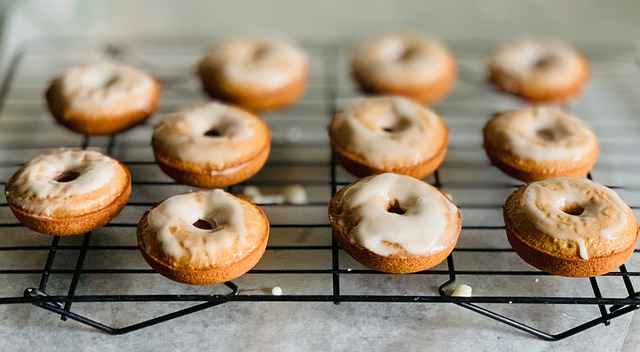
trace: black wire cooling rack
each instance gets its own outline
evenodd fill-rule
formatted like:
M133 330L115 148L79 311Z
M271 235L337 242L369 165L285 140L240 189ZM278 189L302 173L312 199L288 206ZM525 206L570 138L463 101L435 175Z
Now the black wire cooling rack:
M329 276L330 287L325 294L288 293L277 295L243 290L243 284L236 281L217 286L216 293L187 293L167 294L163 288L147 294L92 294L90 285L82 290L88 294L78 293L83 279L92 276L128 275L159 275L149 268L122 268L116 265L98 268L87 268L85 262L92 256L117 256L122 253L137 255L135 244L96 244L97 235L86 234L71 244L66 239L31 234L11 216L4 197L0 206L0 233L28 233L47 243L25 245L2 242L0 253L40 253L43 260L41 267L33 269L16 268L15 262L3 262L7 268L0 268L0 275L9 282L16 276L40 277L38 282L24 288L23 295L2 295L0 304L30 304L113 335L124 334L229 302L373 302L383 303L400 302L413 304L438 303L455 304L545 340L560 340L601 324L609 325L609 321L638 309L640 297L632 281L640 272L628 270L624 265L605 276L626 292L623 297L602 295L599 278L579 279L589 281L592 296L558 295L543 290L541 294L501 294L499 286L493 291L497 295L475 295L471 297L450 297L445 294L445 288L460 276L482 277L485 281L518 280L549 275L526 266L521 270L494 269L480 265L469 269L456 269L456 257L462 254L472 256L511 253L509 246L458 246L443 265L414 275L420 279L434 278L440 286L430 294L406 294L403 290L382 294L351 294L340 287L355 275L387 275L363 268L341 265L341 249L332 238L327 220L290 221L287 215L313 208L322 212L331 196L342 186L350 182L328 151L325 140L305 140L305 132L315 128L323 136L326 123L344 99L355 93L345 93L345 44L333 45L306 42L305 46L311 54L316 69L312 72L309 93L291 114L296 115L311 111L318 116L317 124L309 123L280 136L274 126L274 151L281 149L282 158L272 157L266 169L254 179L229 189L232 193L248 185L271 187L293 182L326 190L326 194L304 205L262 204L269 214L272 208L282 208L286 216L271 220L273 231L319 231L326 244L268 244L267 253L305 253L304 257L325 256L328 265L322 268L290 267L286 259L277 268L254 268L248 275L286 275L301 282L317 275ZM190 40L199 44L188 47L183 39L168 43L151 40L140 43L91 44L92 55L67 44L74 41L63 39L26 47L13 56L0 92L0 127L29 129L31 138L5 136L0 167L2 184L19 165L42 149L64 146L99 148L121 160L133 171L133 196L124 211L142 212L155 203L136 196L144 186L162 190L179 186L167 178L150 176L138 170L156 168L150 155L148 141L151 121L127 133L106 137L76 136L53 124L41 103L41 90L45 87L51 72L43 73L37 57L49 63L54 62L52 53L64 58L62 67L92 59L95 53L149 69L163 81L164 94L161 110L170 111L185 102L175 100L176 96L193 98L190 102L204 99L189 69L208 41ZM570 305L578 309L598 309L595 317L558 333L550 333L496 311L493 307L507 305ZM195 305L122 327L109 326L73 309L73 303L98 304L118 302L140 304L152 302L191 302ZM486 163L462 163L451 160L447 164L460 172L472 175L471 181L445 180L451 172L436 171L429 181L439 189L454 186L466 192L475 189L509 192L519 185L513 180L490 182L472 176L490 168ZM95 232L112 231L135 238L136 217L125 216ZM483 75L466 66L462 58L459 85L474 86L479 90L490 90L482 80ZM616 56L600 55L611 51L608 46L596 45L594 54L605 68L621 63L635 69L635 65ZM458 202L463 213L477 209L490 211L497 218L501 208L499 201L494 204ZM501 219L484 224L463 226L463 237L466 231L502 231ZM475 41L454 46L457 55L464 56L470 45L483 52L488 43ZM182 72L169 72L158 58L170 58L178 63L184 57ZM312 177L289 179L283 168L308 170ZM73 256L71 268L57 268L53 263L65 252ZM465 96L464 92L454 94L459 101L478 100L474 104L486 104L486 99ZM470 55L466 58L480 67L482 55ZM137 159L127 152L131 149L140 150L145 157ZM57 280L62 293L51 293L52 280ZM303 157L289 158L291 147L297 149ZM38 117L24 120L16 115L28 113ZM452 145L452 151L465 150L465 139L460 146ZM511 103L510 98L495 98L503 102ZM295 124L284 119L280 125ZM51 70L62 68L51 63ZM9 98L13 108L6 109ZM451 133L456 138L455 125Z

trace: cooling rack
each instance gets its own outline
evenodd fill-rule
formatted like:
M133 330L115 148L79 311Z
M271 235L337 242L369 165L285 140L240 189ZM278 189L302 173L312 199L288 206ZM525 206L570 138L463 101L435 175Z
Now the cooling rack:
M358 92L348 78L347 55L351 43L330 44L308 41L302 42L313 60L309 88L303 100L292 109L264 115L273 130L273 149L267 167L252 179L227 191L240 192L244 186L255 185L268 192L291 183L302 184L309 194L309 203L302 205L262 204L272 223L272 235L263 262L240 279L211 287L194 287L176 284L154 272L141 260L135 242L136 221L144 211L165 197L191 189L174 183L155 166L149 144L151 126L167 112L206 101L193 74L193 66L210 41L202 38L179 39L151 38L122 42L86 41L76 38L63 38L29 44L13 56L0 91L0 180L3 184L22 163L46 149L65 146L98 149L120 160L133 171L133 195L120 216L103 228L76 238L46 237L22 227L11 214L3 194L0 198L0 280L7 284L0 291L0 304L29 304L113 335L128 333L222 304L249 302L359 302L423 304L455 304L545 340L561 340L639 309L640 298L635 287L640 272L635 257L616 271L597 278L573 279L554 277L525 265L513 252L505 238L501 214L502 200L520 184L489 165L480 147L480 128L493 111L519 106L519 101L493 91L484 79L484 60L494 43L478 40L451 43L460 65L460 75L453 96L433 108L447 119L452 135L447 161L427 181L451 195L466 218L459 244L445 262L433 269L410 275L388 275L366 269L346 255L332 239L325 212L329 200L339 188L354 180L336 164L327 146L325 127L331 115ZM42 104L42 92L51 76L68 66L104 57L147 69L162 81L164 91L159 113L147 122L125 133L106 137L78 136L55 124ZM635 137L640 131L638 73L633 46L622 43L584 43L583 47L591 60L593 77L584 96L566 107L592 124L602 143L602 159L589 176L617 190L634 207L640 199L640 183L631 176L640 168L632 156L640 145ZM95 318L83 307L111 303L148 304L153 302L167 304L167 310L142 321L114 327ZM523 314L512 306L526 306L529 313L547 307L562 307L588 317L554 333L542 329L553 319L545 314ZM444 294L447 286L464 282L473 284L473 297L451 297ZM268 287L280 282L285 294L273 295ZM193 304L171 312L170 302Z

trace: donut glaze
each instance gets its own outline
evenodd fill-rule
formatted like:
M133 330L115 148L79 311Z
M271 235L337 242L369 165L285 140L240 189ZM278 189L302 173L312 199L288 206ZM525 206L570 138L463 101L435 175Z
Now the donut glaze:
M237 104L251 110L268 110L280 108L293 103L303 94L309 72L309 59L303 51L294 45L282 40L263 38L247 38L225 41L213 47L199 63L198 70L205 91L214 98Z
M238 277L255 265L264 252L268 238L269 224L263 212L256 206L221 190L210 190L177 195L167 199L146 213L138 224L138 242L146 260L163 275L180 282L196 284L206 284L222 282Z
M242 181L254 175L265 163L270 150L270 132L266 123L256 116L238 108L218 103L210 103L206 105L176 113L168 117L153 129L152 144L155 157L161 168L170 176L181 182L200 187L221 187Z
M440 165L446 153L448 138L448 130L443 120L433 112L404 97L375 97L359 99L335 115L329 127L331 145L344 167L357 176L367 176L374 173L395 172L421 178L432 172Z
M631 254L635 246L638 229L634 213L614 191L581 177L562 177L535 182L524 186L512 194L506 202L504 214L508 237L514 248L523 259L531 264L548 272L569 276L591 276L606 273L621 265Z
M352 256L364 264L377 270L388 272L413 272L423 270L436 265L448 255L455 245L460 231L461 217L457 208L450 200L434 187L411 177L388 173L365 178L341 190L332 200L330 205L329 216L335 236Z
M498 113L484 126L483 133L485 150L490 160L507 174L525 181L532 181L561 176L584 176L593 168L599 153L599 146L595 134L583 123L575 117L559 109L551 108L532 107L519 110L514 110Z
M365 92L376 94L403 95L422 103L433 103L445 97L453 86L456 76L456 65L455 60L447 48L438 41L416 33L390 34L375 38L366 41L355 50L352 59L352 74Z
M86 232L103 225L118 213L127 201L131 188L129 171L117 161L97 152L64 148L51 151L38 156L27 163L16 172L8 182L6 190L6 198L15 215L26 225L37 231L57 235L74 235Z
M46 96L50 111L60 123L77 132L85 134L112 134L126 129L147 118L156 110L160 93L160 85L146 73L125 65L106 62L92 64L87 64L74 67L52 81L47 91Z
M588 61L578 52L568 44L553 40L535 40L527 39L509 43L499 48L494 54L489 63L489 79L504 91L516 94L525 99L537 102L563 102L579 94L589 76Z

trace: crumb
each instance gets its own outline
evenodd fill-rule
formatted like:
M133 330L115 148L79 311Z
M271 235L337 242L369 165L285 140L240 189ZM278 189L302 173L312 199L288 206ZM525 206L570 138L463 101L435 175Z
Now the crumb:
M451 290L450 296L455 297L471 297L472 295L472 287L468 285L464 284L461 284Z
M282 287L276 286L274 287L273 287L271 291L272 295L277 296L281 296L283 293Z
M282 192L286 203L295 204L307 204L307 194L305 188L302 186L297 184L293 184L285 187Z
M537 277L535 280L536 283L540 281L539 280Z

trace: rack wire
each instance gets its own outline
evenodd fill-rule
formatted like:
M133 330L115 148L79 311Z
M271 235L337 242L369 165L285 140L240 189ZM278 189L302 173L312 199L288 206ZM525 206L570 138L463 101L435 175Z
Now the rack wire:
M281 237L271 239L265 256L274 255L278 265L269 267L257 266L247 276L288 276L287 280L301 285L316 277L329 284L326 292L308 294L304 289L278 296L246 288L243 278L204 290L181 286L178 293L166 293L176 289L168 280L153 288L153 293L135 294L124 288L115 288L116 293L92 293L90 276L158 276L152 269L138 265L119 267L117 262L99 267L87 267L88 259L138 255L134 239L137 216L165 196L188 190L162 175L153 162L148 141L152 120L126 133L107 137L77 136L54 124L42 106L41 91L52 74L64 67L97 57L106 57L146 68L160 78L165 89L161 112L205 100L189 68L204 49L205 40L195 39L188 41L143 40L135 42L78 45L78 40L63 39L28 45L14 55L0 90L0 157L0 179L3 185L20 164L43 149L64 146L100 149L119 159L133 171L133 195L122 215L104 228L74 239L37 235L24 228L10 215L4 196L0 199L0 251L5 259L0 262L0 276L10 282L18 275L39 279L20 295L1 292L0 304L30 304L113 335L128 333L222 304L237 302L363 302L420 304L429 303L455 304L545 340L561 340L634 311L640 306L640 298L633 281L640 273L624 266L602 277L586 279L591 295L576 294L574 289L561 296L543 287L523 294L502 293L498 284L493 290L494 294L454 297L447 296L444 290L462 277L498 283L502 280L528 280L552 276L521 264L515 269L494 268L487 259L505 254L514 257L513 250L505 243L500 215L502 194L511 192L519 183L496 172L483 158L475 139L465 133L463 125L481 125L484 115L471 122L469 118L449 119L453 137L449 159L427 182L446 191L458 190L462 200L457 202L466 218L462 238L472 231L503 237L496 242L482 239L471 246L461 242L443 264L433 269L405 276L436 283L436 290L407 293L396 275L383 274L359 266L344 254L332 237L326 217L327 202L337 190L353 180L337 165L326 144L324 127L343 101L357 94L346 76L345 57L349 43L332 44L305 42L314 66L309 91L301 103L284 115L266 116L274 131L274 154L265 169L253 179L227 190L235 193L248 184L268 188L296 182L313 191L310 203L303 205L262 204L271 219L273 232ZM447 111L469 111L480 115L518 104L515 100L495 93L483 82L482 61L489 43L481 41L455 43L454 49L460 60L460 80L452 98L435 108L449 118ZM152 302L190 302L194 305L122 327L110 326L74 309L74 303L102 304L114 302L140 304ZM594 317L557 333L551 333L498 311L495 306L524 305L569 305L572 309L597 310ZM607 84L616 79L626 80L637 73L632 49L624 45L616 46L600 43L590 45L595 81ZM392 287L383 293L353 292L352 278L390 277ZM609 149L626 153L635 148L614 134L610 139L604 138L603 158ZM27 253L37 256L40 266L33 268L15 268ZM593 172L595 179L600 171L605 181L616 179L605 159L601 169ZM638 190L623 183L607 184L620 192ZM110 235L126 237L125 242L103 243ZM624 129L640 127L622 117L620 124ZM316 257L322 266L305 266L305 260ZM604 294L601 285L606 277L608 290L613 289L617 294ZM482 191L497 194L490 202L483 200ZM465 201L466 194L480 193L479 200ZM54 265L62 256L69 266L60 268ZM631 97L624 106L632 108L635 91L627 94ZM475 264L460 270L460 259ZM577 280L553 277L554 282L573 282ZM581 112L585 104L567 107ZM457 127L463 132L456 140ZM43 59L50 65L43 68Z

